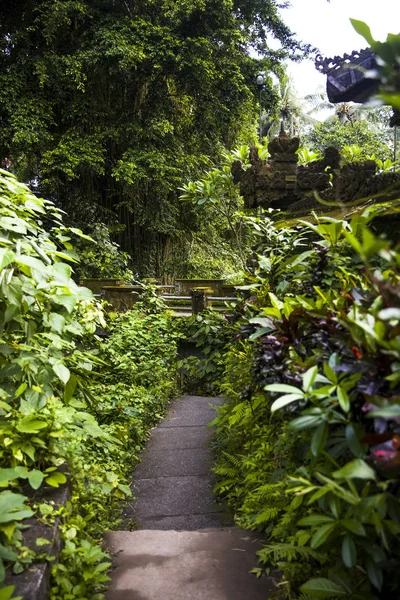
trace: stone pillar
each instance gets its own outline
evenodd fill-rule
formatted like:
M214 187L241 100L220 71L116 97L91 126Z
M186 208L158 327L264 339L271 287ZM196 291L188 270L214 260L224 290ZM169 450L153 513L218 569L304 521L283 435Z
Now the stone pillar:
M198 314L202 312L206 309L208 304L207 300L207 296L209 296L212 292L211 288L203 287L194 287L196 288L191 288L190 293L192 297L192 314Z

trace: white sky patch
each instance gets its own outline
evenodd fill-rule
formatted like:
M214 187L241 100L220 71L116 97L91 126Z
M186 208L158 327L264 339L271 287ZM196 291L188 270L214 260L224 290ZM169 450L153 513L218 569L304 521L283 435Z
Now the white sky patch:
M291 0L291 7L280 11L284 21L296 35L297 39L317 47L323 56L328 57L350 53L354 50L359 50L368 46L367 42L353 28L350 22L350 17L365 22L370 26L374 38L381 41L385 40L388 33L400 33L400 0L337 0L333 0L329 3L325 0ZM305 61L299 64L289 63L288 70L300 97L314 93L320 85L326 87L326 77L317 72L312 61Z

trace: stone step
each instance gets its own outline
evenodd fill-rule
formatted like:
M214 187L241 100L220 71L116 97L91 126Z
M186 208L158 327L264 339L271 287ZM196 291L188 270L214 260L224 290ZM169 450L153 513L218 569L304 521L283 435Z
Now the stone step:
M261 547L261 541L256 534L233 527L207 529L199 531L171 531L143 530L132 532L122 531L110 532L105 535L106 544L114 555L114 570L110 587L105 600L265 600L277 590L273 577L257 579L250 571L257 565L256 551Z

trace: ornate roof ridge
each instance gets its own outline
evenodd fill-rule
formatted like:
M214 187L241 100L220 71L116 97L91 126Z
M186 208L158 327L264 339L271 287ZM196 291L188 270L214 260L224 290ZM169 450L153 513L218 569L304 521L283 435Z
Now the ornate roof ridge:
M315 67L320 73L324 74L328 74L342 67L347 63L351 65L353 61L358 60L373 54L372 49L368 47L360 50L355 50L350 54L345 53L343 56L335 56L332 58L326 58L319 54L315 57Z

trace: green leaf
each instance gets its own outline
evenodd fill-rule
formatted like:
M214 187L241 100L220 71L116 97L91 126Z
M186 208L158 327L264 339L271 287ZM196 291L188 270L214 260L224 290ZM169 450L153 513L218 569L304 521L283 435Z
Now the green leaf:
M308 581L300 587L300 591L304 594L319 598L333 598L344 597L348 596L348 592L343 588L336 583L326 578L316 578Z
M379 311L378 316L381 320L390 320L394 319L399 320L400 318L400 310L399 308L395 308L391 307L393 308L386 308Z
M29 474L28 479L30 486L34 489L38 489L41 485L43 481L44 477L44 474L39 470L32 470Z
M333 472L333 477L337 479L349 479L356 478L361 479L374 480L376 476L374 471L363 459L356 458L337 471Z
M325 363L323 365L323 369L326 376L329 380L331 382L335 384L338 382L338 376L337 374L329 364Z
M258 338L265 334L270 332L272 328L268 327L262 327L258 329L255 332L249 336L249 341L253 341Z
M348 535L346 535L343 540L342 545L342 559L344 563L347 568L353 568L356 564L356 547L354 542L352 538Z
M320 515L316 514L314 515L310 515L299 520L297 524L301 526L313 526L331 523L334 523L335 521L333 518L325 515Z
M270 384L264 387L264 391L279 392L288 393L292 394L296 394L300 396L304 396L302 390L293 386L285 384L281 384L278 383L274 384Z
M16 552L14 552L11 548L7 547L0 543L0 558L10 561L14 561L18 560L18 556Z
M53 487L59 487L60 484L62 484L66 483L67 479L65 475L57 471L55 471L50 474L50 475L46 477L45 482L49 485Z
M3 269L15 260L15 253L11 250L7 248L0 248L0 271Z
M311 547L315 549L319 547L325 543L329 538L335 529L337 524L335 521L334 523L323 525L313 534L311 541Z
M72 295L62 294L61 295L53 296L53 301L57 304L61 305L69 312L67 313L72 313L72 312L75 307L77 303L78 299L76 295Z
M35 542L36 546L41 547L47 545L49 545L51 542L52 541L45 538L36 538Z
M359 442L357 434L353 424L346 425L346 438L349 448L353 454L357 457L362 457L363 451Z
M71 374L69 379L65 386L64 393L64 399L67 404L73 396L74 393L76 388L77 382L76 376L73 374Z
M25 391L27 389L27 385L29 385L25 382L23 382L18 388L15 393L14 397L17 398L21 396Z
M366 532L363 525L358 521L354 519L342 519L340 522L347 530L360 536L365 536Z
M350 18L350 21L353 27L357 33L363 37L367 41L370 46L374 45L375 41L372 35L370 28L365 22L358 20Z
M2 228L11 231L25 235L27 234L27 222L22 219L18 217L9 217L5 216L0 218L0 229Z
M271 412L274 412L287 405L294 402L299 400L303 397L302 395L298 393L299 394L288 394L280 397L280 398L273 402L271 406Z
M61 335L63 332L65 324L65 318L61 315L57 313L50 313L48 316L48 325L55 331L59 334Z
M54 372L58 377L60 379L62 383L67 384L71 375L69 369L61 362L55 362L52 366Z
M318 368L319 367L315 366L309 369L302 375L303 381L303 388L306 392L310 391L311 388L318 374Z
M22 597L23 596L13 597L14 589L15 591L15 586L7 586L1 589L0 590L0 600L23 600Z
M299 430L314 427L321 422L321 416L305 415L292 420L289 424L290 427Z
M316 456L321 452L325 445L328 435L329 428L327 423L323 421L318 427L314 433L311 440L311 450L313 455Z
M47 422L37 419L30 417L26 417L19 420L16 426L17 431L24 433L36 433L42 429L47 428Z
M16 479L19 477L18 473L12 468L4 468L0 469L0 482L2 483Z
M382 588L383 582L383 575L382 571L372 560L368 560L366 568L367 574L369 579L373 586L379 590L383 589Z
M339 402L341 408L342 408L343 412L348 413L350 409L350 400L346 390L338 386L337 391L337 395Z
M393 404L393 405L381 408L368 412L366 416L370 418L380 417L385 418L400 418L400 404Z

